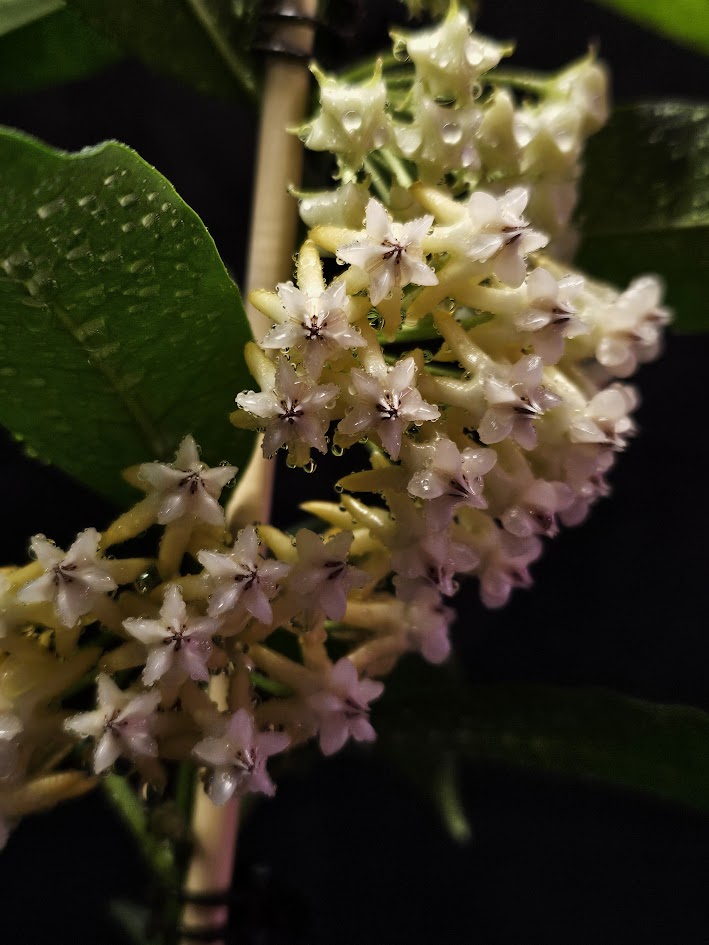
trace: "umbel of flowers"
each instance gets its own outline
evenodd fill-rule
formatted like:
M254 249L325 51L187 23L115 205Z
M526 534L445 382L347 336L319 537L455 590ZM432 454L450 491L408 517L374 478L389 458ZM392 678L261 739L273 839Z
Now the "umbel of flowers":
M89 528L65 552L40 534L31 540L35 561L2 574L0 632L0 812L3 834L20 816L91 787L93 778L68 765L79 756L96 776L119 762L159 787L171 762L191 760L203 770L206 789L215 804L247 792L274 793L268 759L315 737L325 755L376 736L368 715L397 659L413 650L435 664L449 656L450 600L463 574L478 579L483 604L499 608L515 588L531 584L529 567L561 524L577 525L608 488L605 476L632 433L636 393L624 380L657 354L667 316L657 279L643 275L622 292L582 276L565 259L584 139L605 121L606 75L591 55L551 78L503 71L498 64L511 50L474 33L467 17L454 3L441 26L396 38L394 65L359 83L316 74L321 87L321 110L300 132L307 146L334 154L339 187L301 198L301 213L311 231L298 254L296 280L253 293L252 301L274 324L264 337L246 346L247 363L262 392L240 392L233 422L262 432L267 457L284 448L291 466L312 466L312 454L367 444L369 466L341 479L339 501L305 505L324 524L321 533L302 528L293 537L267 524L228 531L219 497L237 471L228 465L207 469L188 435L171 464L148 462L125 473L145 497L101 534ZM153 526L162 531L155 558L120 558L120 546ZM62 695L96 685L94 707L80 713L63 708ZM214 673L228 679L227 709L218 709L205 686Z

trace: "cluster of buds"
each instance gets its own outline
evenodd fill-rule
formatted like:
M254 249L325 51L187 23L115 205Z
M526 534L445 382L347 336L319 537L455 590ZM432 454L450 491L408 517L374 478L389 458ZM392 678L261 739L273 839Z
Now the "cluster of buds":
M146 463L125 474L146 496L102 534L90 528L65 553L42 536L33 538L34 563L6 572L2 593L0 701L0 812L8 823L28 810L46 778L70 778L55 791L77 792L91 781L77 772L46 773L63 760L73 739L89 740L95 775L122 761L152 784L164 781L166 763L189 760L204 768L206 789L216 804L248 791L273 794L267 759L315 737L326 755L348 742L374 739L368 710L400 656L414 650L435 664L449 656L450 609L460 575L476 576L484 605L499 608L515 588L531 584L530 565L560 526L581 523L593 503L608 492L607 473L632 433L637 394L623 380L658 353L667 313L656 278L643 276L622 293L584 277L549 248L566 246L584 139L601 125L607 112L605 73L591 56L550 78L501 72L497 65L509 49L476 34L454 2L442 26L395 38L394 65L360 84L318 75L322 109L300 132L308 147L333 153L340 183L334 191L302 197L301 213L310 230L297 258L297 281L254 292L250 301L273 322L265 336L247 345L246 360L262 391L241 392L232 421L261 433L266 457L285 449L289 465L313 469L313 452L368 456L368 465L341 478L339 502L307 502L305 509L324 523L320 533L301 528L293 537L269 525L250 525L230 534L219 498L236 471L231 466L205 467L191 436L182 443L173 464ZM156 558L116 558L114 549L155 525L163 530ZM92 686L96 680L97 707L76 715L57 699L69 687ZM206 685L213 676L224 683L219 705Z

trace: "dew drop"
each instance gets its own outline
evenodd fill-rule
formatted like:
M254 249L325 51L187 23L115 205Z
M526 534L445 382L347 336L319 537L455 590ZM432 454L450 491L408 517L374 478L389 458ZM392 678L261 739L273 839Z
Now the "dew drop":
M135 227L135 224L131 223L132 222L129 222L122 224L121 228L122 232L127 233L131 232Z
M338 457L342 456L344 452L344 448L338 444L333 444L331 451L334 456Z
M355 110L350 110L345 112L342 119L343 126L348 133L353 133L361 129L363 121L361 114Z
M157 213L148 213L141 218L141 222L143 226L147 228L153 225L157 219Z
M125 207L130 206L138 200L138 195L134 193L130 193L122 196L118 199L120 206Z
M11 367L4 367L0 369L0 376L5 377L14 377L16 374L16 370Z
M446 144L453 145L458 144L462 138L462 131L461 127L458 123L450 122L442 126L441 135L442 139Z
M37 210L37 215L42 219L46 219L52 216L66 206L65 198L59 197L52 201L39 207Z
M85 242L75 247L66 253L66 259L70 261L76 260L90 254L91 251L88 243Z
M45 378L39 377L34 378L29 378L27 381L27 386L38 389L45 387L47 383Z
M344 487L339 483L335 483L334 488L335 492L340 493L344 492Z
M153 284L144 287L138 290L137 297L144 298L154 297L160 294L160 286L157 284Z
M315 472L317 467L315 462L312 459L302 467L303 471L308 474L311 474Z

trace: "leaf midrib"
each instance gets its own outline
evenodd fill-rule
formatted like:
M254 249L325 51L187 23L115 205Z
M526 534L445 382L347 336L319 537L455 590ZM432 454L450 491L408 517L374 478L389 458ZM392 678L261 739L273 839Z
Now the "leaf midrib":
M256 92L252 76L249 71L243 67L238 59L233 53L229 45L224 39L210 12L205 5L204 0L185 0L186 4L214 47L228 69L237 81L251 97L255 98Z
M144 440L149 456L156 457L161 455L161 439L148 414L138 401L122 388L117 375L104 359L96 357L96 352L87 347L80 337L78 328L67 311L60 305L51 302L45 304L55 315L58 323L62 325L71 338L86 356L91 367L104 377L109 388L122 403ZM0 280L13 285L24 285L21 280L14 279L5 273L0 272Z

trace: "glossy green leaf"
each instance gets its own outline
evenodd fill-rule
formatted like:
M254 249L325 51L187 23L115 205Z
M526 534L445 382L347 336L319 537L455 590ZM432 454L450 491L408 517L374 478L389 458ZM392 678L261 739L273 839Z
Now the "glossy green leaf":
M709 0L596 0L601 4L667 37L703 52L709 53Z
M94 31L74 11L63 9L0 38L0 93L21 92L83 78L117 61L123 55L114 45Z
M125 146L111 141L76 154L61 153L15 131L0 131L0 382L0 421L41 457L118 502L135 500L136 494L119 476L123 467L154 458L170 459L183 436L192 431L211 465L227 458L243 466L251 438L235 432L227 420L236 393L250 382L242 354L249 333L239 293L226 271L206 229L165 178Z
M22 27L34 21L42 18L64 7L64 0L0 0L0 36Z
M685 805L709 814L709 713L682 705L659 705L600 689L548 687L537 685L506 685L468 686L443 669L403 665L375 709L374 724L379 734L378 749L408 772L415 765L421 775L429 778L429 794L442 764L450 760L489 763L593 781Z
M709 105L666 102L617 109L608 126L589 141L581 198L577 218L583 235L577 262L590 274L622 285L641 273L658 273L666 282L668 303L676 312L675 328L681 331L709 330L709 312L704 275L709 267Z
M136 55L152 68L186 82L204 92L226 97L241 96L255 97L257 88L256 72L250 51L255 19L256 0L131 0L67 0L69 6L81 14L90 25L128 53Z

